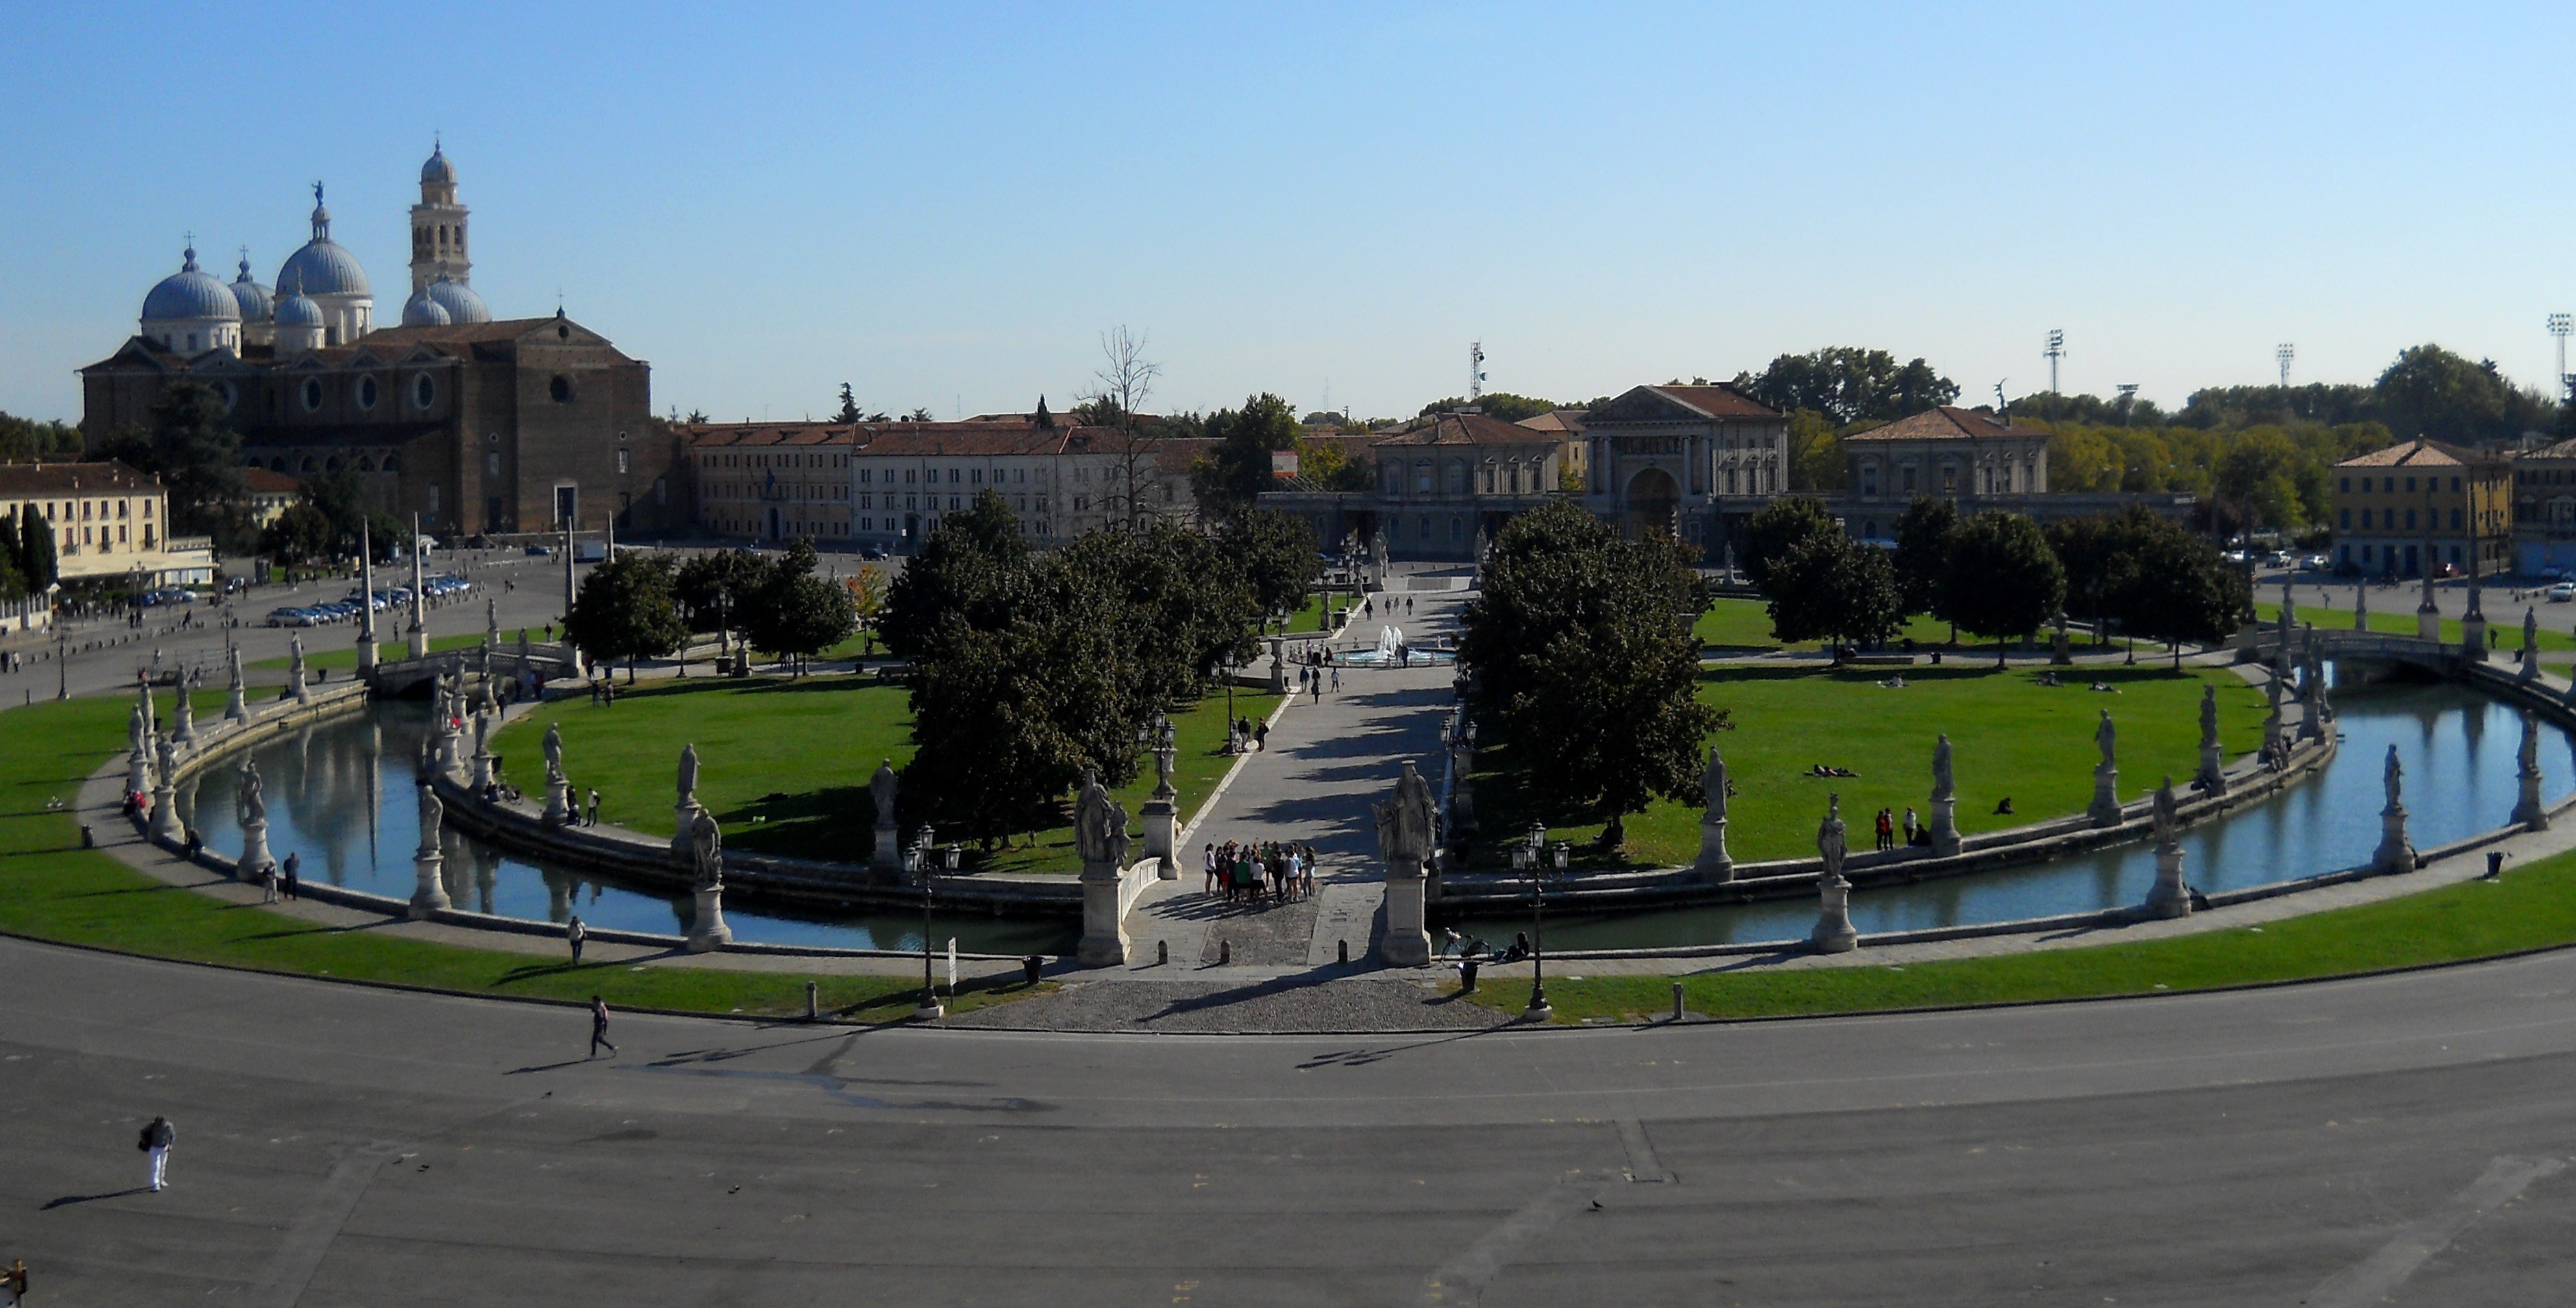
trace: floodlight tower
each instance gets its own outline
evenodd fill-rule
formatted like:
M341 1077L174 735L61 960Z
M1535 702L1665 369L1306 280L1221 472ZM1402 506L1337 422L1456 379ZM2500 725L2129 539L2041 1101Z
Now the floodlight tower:
M2281 342L2276 348L2276 359L2278 364L2280 384L2285 390L2288 386L2291 367L2295 354L2294 344Z
M2570 384L2567 363L2567 342L2571 333L2576 333L2576 315L2561 312L2548 315L2546 327L2555 340L2557 356L2557 374L2562 386L2562 395L2567 394Z
M2063 329L2050 329L2046 335L2046 346L2044 353L2050 367L2050 394L2059 394L2059 362L2066 355Z
M1486 357L1481 347L1481 341L1471 342L1470 357L1470 384L1467 397L1471 405L1476 403L1481 397L1481 388L1487 377L1482 366Z

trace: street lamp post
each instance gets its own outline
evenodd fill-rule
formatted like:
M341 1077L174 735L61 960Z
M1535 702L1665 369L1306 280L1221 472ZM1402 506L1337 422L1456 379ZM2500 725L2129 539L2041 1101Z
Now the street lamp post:
M1533 925L1532 940L1533 986L1525 1017L1534 1021L1544 1021L1553 1014L1544 991L1543 944L1543 878L1551 863L1551 852L1546 842L1546 827L1533 821L1525 841L1513 847L1512 858L1516 868L1529 872L1533 894ZM1568 847L1560 843L1553 852L1553 866L1561 872L1567 859Z
M56 618L57 642L58 686L57 701L64 701L68 699L67 684L68 632L60 624L60 619L58 614Z

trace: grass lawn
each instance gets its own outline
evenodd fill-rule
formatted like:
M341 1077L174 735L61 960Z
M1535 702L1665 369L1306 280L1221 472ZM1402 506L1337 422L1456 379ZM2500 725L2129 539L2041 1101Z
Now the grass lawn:
M267 970L401 983L470 993L585 1000L595 992L615 1005L727 1014L782 1015L803 1013L805 975L592 962L577 968L560 959L472 949L321 926L253 907L229 905L130 870L102 851L80 849L73 811L47 812L49 796L71 801L85 777L122 746L131 699L108 696L10 710L0 742L0 929L46 939ZM902 977L815 976L826 1009L868 1020L908 1016L919 985ZM957 1007L970 1008L1034 993L1016 981L963 989ZM197 695L200 713L221 713L223 694ZM567 1043L577 1043L580 1019L567 1015Z
M2204 682L2219 687L2221 738L2231 757L2259 747L2265 698L2229 672L2154 667L2082 669L2054 689L2037 684L2041 669L1970 664L1906 669L1907 689L1882 689L1886 669L1721 668L1703 674L1698 695L1704 702L1730 710L1732 728L1709 739L1725 754L1737 792L1730 807L1729 852L1745 861L1810 855L1829 792L1840 792L1855 847L1869 848L1876 809L1913 807L1928 822L1931 753L1937 734L1948 732L1954 748L1960 830L1974 834L2082 811L2091 803L2097 714L2107 707L2119 731L2120 794L2125 802L2151 790L2166 772L2186 779L2198 766L2198 703ZM1479 864L1507 866L1499 841L1527 828L1533 810L1507 741L1479 750L1475 780L1478 814L1495 847L1479 854ZM1635 863L1672 866L1697 856L1701 804L1661 801L1627 821L1627 857ZM1552 821L1549 837L1585 848L1602 831L1599 823L1558 825ZM1816 763L1854 770L1859 777L1827 780L1804 775ZM2096 678L2121 689L2116 697L2086 689ZM2013 816L1992 812L2006 795L2014 800Z
M1704 647L1757 650L1791 649L1812 650L1822 648L1822 642L1783 643L1775 638L1765 602L1747 599L1717 599L1694 625L1694 634ZM1950 639L1949 626L1918 614L1897 633L1897 639L1912 638L1919 644L1942 644ZM1972 639L1962 634L1963 642Z
M2411 636L2418 632L2415 608L2420 602L2420 588L2399 588L2388 591L2373 590L2369 624L2371 631ZM2510 605L2499 595L2484 605L2496 649L2517 652L2521 646L2521 625L2524 605ZM2542 602L2538 604L2538 640L2542 651L2576 651L2576 636L2552 626L2566 627L2576 616L2576 611ZM2330 609L2300 604L2295 611L2296 621L2315 624L2319 630L2349 631L2354 623L2350 608ZM2256 610L2267 626L2277 625L2280 605L2276 602L2258 602ZM2444 619L2442 640L2455 644L2463 637L2459 619ZM2382 612L2381 604L2390 605L2390 611Z
M2317 978L2347 973L2470 959L2576 941L2576 853L2555 856L2509 872L2501 882L2471 882L2399 898L2244 928L2146 942L1893 966L1859 966L1683 978L1689 1010L1707 1016L1755 1017L2016 1002L2173 991ZM1547 988L1557 1021L1634 1020L1670 1012L1672 978L1610 977L1561 980L1552 977ZM1481 989L1475 998L1499 1008L1518 1010L1527 990L1502 982ZM1582 963L1560 964L1579 976Z
M334 671L354 669L357 665L356 637L354 627L334 626L309 630L306 634L306 665L309 670L327 669ZM484 638L478 633L432 637L429 648L434 652L478 646ZM401 638L380 640L380 657L390 660L407 656L407 646ZM278 657L245 664L246 669L287 670L291 664L291 657ZM504 632L505 645L515 651L516 631ZM391 629L387 626L379 626L380 636Z
M882 759L903 770L913 755L907 691L897 683L842 675L783 680L692 679L641 684L605 708L583 699L561 700L504 728L494 745L513 784L532 794L543 792L542 740L547 722L561 724L567 773L579 788L601 790L603 820L655 835L673 832L676 764L683 744L695 743L701 762L699 797L723 826L728 847L792 856L864 862L873 847L874 805L867 784ZM1225 696L1219 691L1196 710L1174 715L1178 746L1175 777L1187 810L1202 801L1232 760L1223 755ZM997 851L979 865L986 870L1079 872L1068 826L1037 833L1035 845ZM1135 779L1115 793L1134 818L1154 787L1150 758ZM1278 697L1237 690L1236 710L1242 716L1265 717Z
M1283 630L1288 634L1326 631L1326 607L1330 600L1325 594L1313 594L1293 613Z

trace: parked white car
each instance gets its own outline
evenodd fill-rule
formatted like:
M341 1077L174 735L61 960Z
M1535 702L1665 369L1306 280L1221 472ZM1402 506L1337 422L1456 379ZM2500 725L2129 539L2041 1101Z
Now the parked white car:
M2552 602L2563 602L2576 601L2576 582L2562 581L2550 587L2546 593L2547 599Z

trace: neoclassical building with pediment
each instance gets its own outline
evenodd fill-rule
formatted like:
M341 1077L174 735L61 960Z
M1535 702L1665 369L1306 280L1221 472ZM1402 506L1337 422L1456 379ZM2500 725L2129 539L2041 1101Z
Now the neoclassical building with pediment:
M1788 417L1730 386L1721 384L1636 386L1590 411L1583 421L1585 504L1631 537L1654 527L1671 531L1715 558L1742 523L1788 488Z
M295 477L346 471L360 476L378 505L442 535L507 534L607 526L646 532L685 524L690 501L678 441L650 419L650 367L567 316L495 320L467 282L466 210L457 199L455 170L441 149L421 168L422 202L411 210L412 290L397 327L374 327L372 290L353 254L330 238L331 217L316 194L312 239L286 262L275 291L252 281L245 256L239 278L229 285L198 269L194 250L147 295L138 332L109 357L82 369L85 431L94 440L126 428L149 430L152 408L167 386L184 379L208 384L228 407L250 465Z

